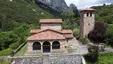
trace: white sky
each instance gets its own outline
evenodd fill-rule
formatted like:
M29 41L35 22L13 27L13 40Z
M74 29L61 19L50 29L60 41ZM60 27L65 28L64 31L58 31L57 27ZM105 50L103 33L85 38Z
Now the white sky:
M72 3L76 5L78 9L82 9L88 7L100 5L104 4L108 4L113 3L113 0L65 0L68 6L69 5Z

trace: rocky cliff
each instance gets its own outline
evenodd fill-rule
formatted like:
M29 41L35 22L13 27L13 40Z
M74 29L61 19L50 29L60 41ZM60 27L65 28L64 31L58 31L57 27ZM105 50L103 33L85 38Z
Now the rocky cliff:
M58 12L62 12L69 9L69 8L64 0L35 0L36 3L40 6L44 8L50 8Z

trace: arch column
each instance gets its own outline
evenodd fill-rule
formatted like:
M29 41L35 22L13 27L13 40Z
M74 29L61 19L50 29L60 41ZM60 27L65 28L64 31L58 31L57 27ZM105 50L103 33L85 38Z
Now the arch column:
M50 44L50 52L52 52L52 42L50 42L51 46Z
M43 42L40 42L41 46L41 53L43 53Z

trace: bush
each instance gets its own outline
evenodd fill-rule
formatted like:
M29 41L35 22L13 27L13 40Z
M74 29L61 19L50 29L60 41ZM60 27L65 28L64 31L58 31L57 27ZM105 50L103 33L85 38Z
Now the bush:
M86 37L80 40L82 43L83 44L89 43L89 39Z
M108 29L106 33L106 39L105 40L107 44L112 46L113 48L113 24L110 24L108 27Z
M79 28L78 30L77 28L73 30L73 34L75 37L79 37L79 31L80 33Z
M0 51L0 56L7 56L11 54L12 53L12 49L10 48Z
M11 49L15 49L20 45L17 41L16 43L12 43L10 46Z
M6 58L0 58L0 64L11 64L12 59Z

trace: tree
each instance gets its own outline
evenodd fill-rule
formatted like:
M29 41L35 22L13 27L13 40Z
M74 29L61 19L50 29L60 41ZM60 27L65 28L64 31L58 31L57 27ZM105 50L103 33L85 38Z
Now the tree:
M93 30L88 34L88 38L92 41L96 43L103 42L105 38L105 34L107 30L107 25L103 22L96 22Z
M109 24L111 25L108 25L108 29L106 33L106 39L105 40L107 44L112 46L113 48L113 24Z
M89 43L88 49L88 53L89 51L88 55L85 56L85 57L89 62L94 63L98 61L99 48L98 45L90 44Z
M64 22L63 23L63 28L66 29L74 29L78 27L79 23L79 17L77 17L77 15L71 10L72 11L67 11L62 13L61 15Z

